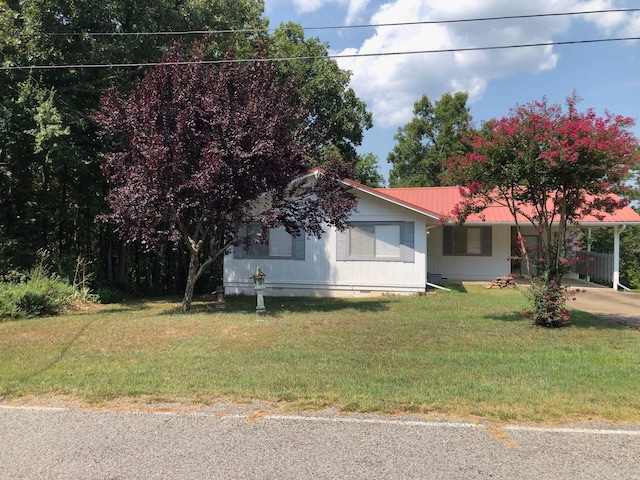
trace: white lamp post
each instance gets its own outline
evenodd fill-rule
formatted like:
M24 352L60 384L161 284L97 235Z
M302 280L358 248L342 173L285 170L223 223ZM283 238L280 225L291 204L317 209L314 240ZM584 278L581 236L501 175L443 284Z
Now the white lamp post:
M260 267L257 267L255 274L251 277L254 282L254 288L256 292L257 302L256 312L260 314L266 313L266 309L264 303L264 291L266 287L265 282L266 275L261 271Z

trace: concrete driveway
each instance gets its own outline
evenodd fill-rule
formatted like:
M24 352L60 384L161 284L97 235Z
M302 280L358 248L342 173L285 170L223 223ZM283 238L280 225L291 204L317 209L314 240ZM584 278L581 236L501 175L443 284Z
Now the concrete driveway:
M569 306L576 309L582 310L633 328L640 329L640 294L631 292L616 291L611 288L609 288L577 280L567 279L564 283L569 286L577 288L586 291L578 293L575 301L569 301Z

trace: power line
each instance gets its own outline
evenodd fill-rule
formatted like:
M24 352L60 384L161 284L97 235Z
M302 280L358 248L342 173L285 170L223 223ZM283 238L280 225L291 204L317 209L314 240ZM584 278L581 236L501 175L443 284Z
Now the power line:
M630 8L628 9L619 9L597 10L540 14L517 15L507 16L485 17L466 19L442 20L394 23L368 24L348 26L308 27L304 30L327 29L362 28L413 25L438 24L466 23L471 22L493 21L513 19L525 19L564 16L570 16L603 13L635 12L640 11L640 8Z
M591 10L587 11L534 14L486 17L462 19L440 20L389 23L328 26L302 27L304 31L317 30L355 29L385 27L448 24L493 21L520 19L525 19L596 14L611 13L626 13L639 12L640 8L621 8L619 9ZM65 36L69 37L78 36L96 37L105 36L113 37L130 36L170 36L203 35L239 33L261 33L274 31L278 28L261 29L255 28L251 29L233 29L211 30L177 31L137 32L44 32L22 33L21 36L39 36L48 37Z
M204 64L243 63L252 61L259 62L278 62L302 60L331 59L358 58L408 55L463 52L496 50L539 47L615 42L640 40L640 37L620 37L616 38L594 39L518 44L493 46L457 48L411 51L341 54L318 56L278 57L242 59L231 59L195 61L165 62L129 63L111 64L78 64L54 65L8 66L0 67L0 71L19 70L42 70L98 68L127 68L161 66L168 66Z

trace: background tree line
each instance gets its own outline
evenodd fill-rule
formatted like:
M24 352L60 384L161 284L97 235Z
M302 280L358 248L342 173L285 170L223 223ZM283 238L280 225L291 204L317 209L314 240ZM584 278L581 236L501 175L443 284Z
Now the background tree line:
M378 173L378 160L373 154L357 155L355 151L373 120L365 105L349 87L350 74L327 57L329 46L314 38L305 38L302 26L290 23L269 31L262 0L73 0L0 0L0 67L39 65L114 65L107 68L4 69L0 73L0 274L33 266L39 251L48 250L53 267L62 275L72 276L79 259L90 266L96 288L111 287L147 294L182 292L188 276L189 254L182 241L166 242L150 252L139 243L120 238L110 223L95 220L109 211L105 199L109 192L102 170L104 146L93 118L104 93L111 85L123 92L130 91L149 69L133 65L159 61L178 38L187 46L202 37L198 35L145 35L150 32L208 31L206 59L219 61L233 47L238 58L253 58L258 45L266 41L270 57L315 57L310 60L277 63L282 82L293 87L289 91L292 104L305 105L313 124L322 126L326 136L319 165L339 162L347 175L362 183L374 187L383 186L386 180ZM471 146L463 140L488 129L489 121L476 130L467 102L468 93L456 92L432 101L425 95L414 104L414 118L398 130L395 146L386 159L391 165L389 186L432 186L452 184L447 159L469 153ZM640 247L636 247L637 227L624 230L622 283L640 287ZM220 278L220 263L197 284L200 291L212 289ZM607 232L594 233L594 250L608 251Z
M114 65L106 68L1 69L0 73L0 273L33 266L38 251L48 250L52 265L63 275L72 275L79 257L91 266L95 287L112 287L147 294L174 293L184 289L190 258L183 242L166 242L150 252L139 243L118 237L112 224L95 220L108 211L105 198L109 191L101 170L103 145L93 118L104 93L111 85L126 93L146 72L143 66L119 67L115 65L158 62L178 38L187 47L201 36L145 35L150 32L214 31L206 39L206 60L220 60L233 48L238 58L253 58L259 45L266 41L271 57L318 57L312 60L277 63L278 74L295 88L289 91L292 104L306 104L314 124L325 127L324 161L339 161L351 175L357 159L355 150L373 119L348 84L351 75L327 57L329 47L315 38L305 38L302 28L295 24L283 24L274 31L267 30L268 20L263 16L264 4L261 0L143 0L132 2L125 0L0 0L0 65L4 67L32 65ZM199 281L198 289L209 290L219 281L220 265Z

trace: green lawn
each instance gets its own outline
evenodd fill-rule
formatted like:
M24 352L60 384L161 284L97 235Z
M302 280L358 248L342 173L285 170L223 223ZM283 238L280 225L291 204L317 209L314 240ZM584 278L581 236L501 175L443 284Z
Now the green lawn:
M228 309L217 313L207 301L195 302L193 314L178 314L179 301L151 301L102 306L90 311L61 317L0 323L0 397L69 396L97 404L118 398L168 402L211 403L222 399L241 402L257 399L276 403L287 409L317 409L335 405L346 411L412 412L441 414L454 418L473 416L509 421L566 421L592 419L640 423L640 331L628 329L583 312L574 312L572 326L559 329L537 329L517 313L526 304L523 295L513 290L490 290L474 285L458 290L421 296L348 299L265 298L269 313L258 322L253 297L228 298Z

